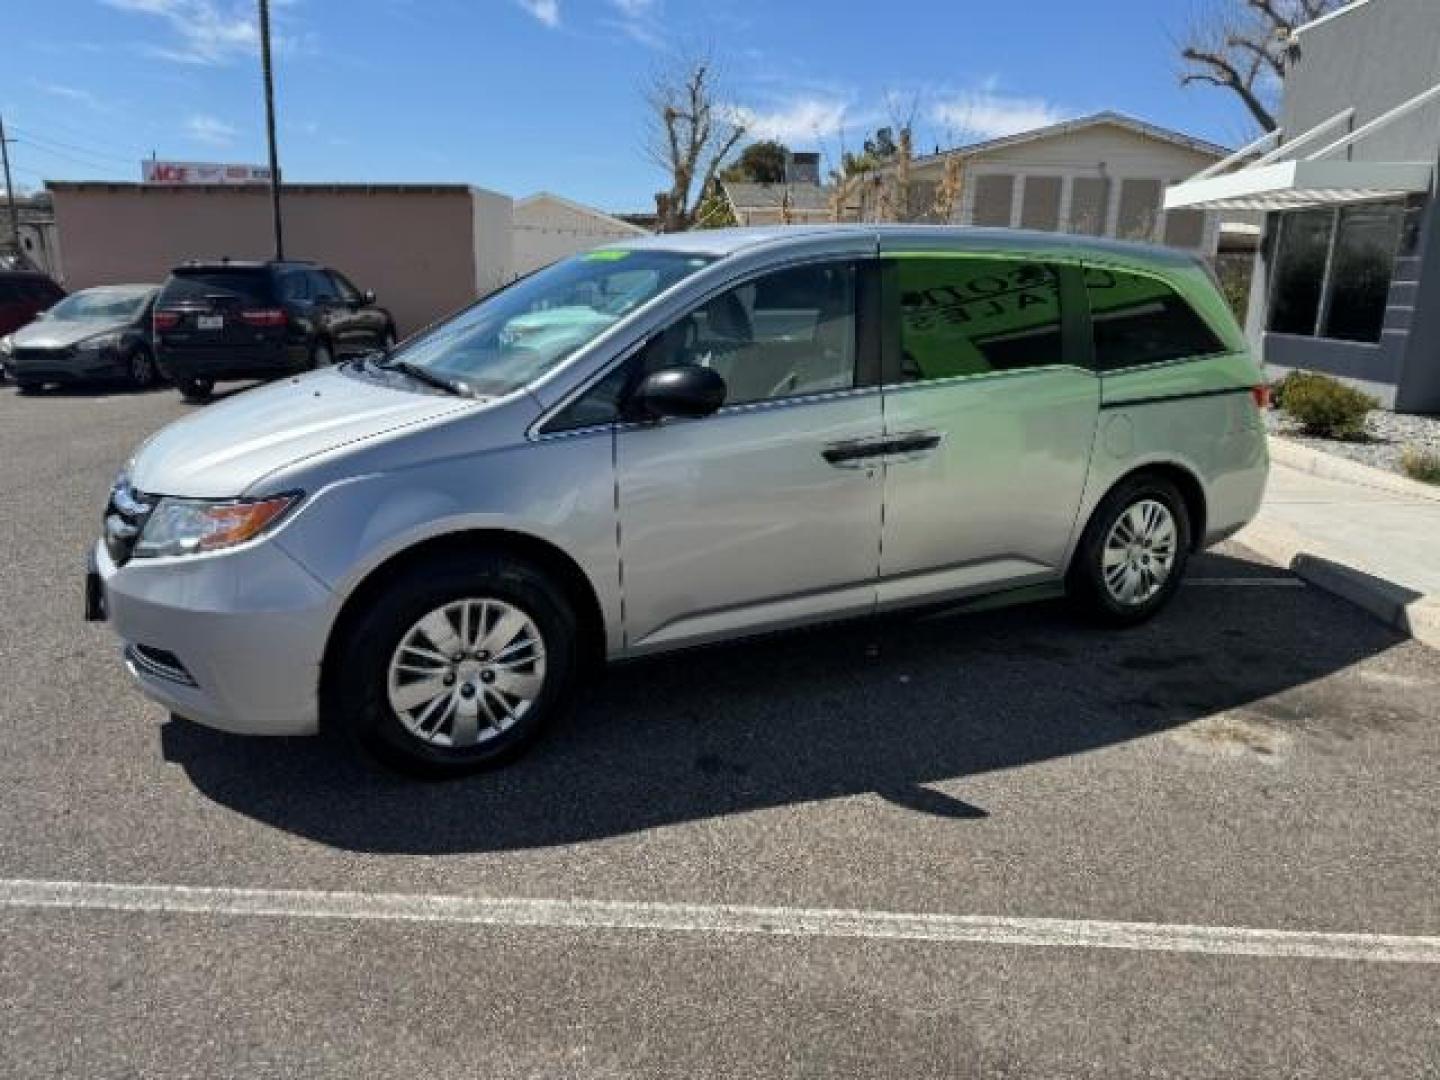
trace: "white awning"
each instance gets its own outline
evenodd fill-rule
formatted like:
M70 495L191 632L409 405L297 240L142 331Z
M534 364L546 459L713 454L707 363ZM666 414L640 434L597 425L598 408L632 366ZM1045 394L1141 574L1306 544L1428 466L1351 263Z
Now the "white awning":
M1399 199L1431 191L1434 167L1426 162L1375 163L1350 161L1304 160L1278 162L1223 175L1186 181L1166 190L1164 209L1215 209L1279 211Z

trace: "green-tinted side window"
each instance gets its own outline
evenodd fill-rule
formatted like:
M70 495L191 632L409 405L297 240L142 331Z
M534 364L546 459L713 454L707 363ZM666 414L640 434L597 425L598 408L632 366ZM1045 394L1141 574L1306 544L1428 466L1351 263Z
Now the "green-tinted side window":
M1225 345L1194 310L1171 286L1156 278L1092 265L1085 270L1085 282L1094 331L1097 367L1102 371L1224 353Z
M901 370L904 381L924 381L1062 364L1064 360L1059 279L1053 266L1026 260L989 257L901 257L897 260L901 311Z

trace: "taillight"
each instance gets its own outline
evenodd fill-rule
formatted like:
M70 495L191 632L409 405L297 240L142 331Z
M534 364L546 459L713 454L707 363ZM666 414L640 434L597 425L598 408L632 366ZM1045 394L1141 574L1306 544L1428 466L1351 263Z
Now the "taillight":
M178 325L180 318L180 313L173 311L155 310L153 314L153 327L155 331L171 329Z
M1258 409L1262 411L1269 410L1272 405L1271 387L1267 384L1259 384L1251 388L1253 398Z
M240 317L248 325L259 327L277 327L286 325L286 312L280 308L266 308L241 311Z

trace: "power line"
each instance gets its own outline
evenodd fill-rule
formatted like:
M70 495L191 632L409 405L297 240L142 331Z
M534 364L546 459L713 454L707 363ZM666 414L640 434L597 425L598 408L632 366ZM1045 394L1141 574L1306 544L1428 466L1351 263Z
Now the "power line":
M36 140L54 147L77 152L99 158L106 158L128 164L133 163L134 158L130 156L124 156L63 141L47 135L42 135L28 129L11 125L10 130L31 140Z
M84 141L117 153L122 153L136 157L145 156L133 146L98 135L91 130L57 120L50 116L27 113L27 122L33 127L40 127L47 131L54 130L66 138Z
M82 158L64 151L59 151L39 144L27 139L12 139L11 142L28 147L32 150L90 168L105 171L112 173L118 171L116 165L91 159Z

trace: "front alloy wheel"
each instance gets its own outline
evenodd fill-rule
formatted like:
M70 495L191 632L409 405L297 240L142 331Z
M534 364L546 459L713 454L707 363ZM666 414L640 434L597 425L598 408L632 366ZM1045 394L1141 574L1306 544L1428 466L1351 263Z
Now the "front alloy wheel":
M534 620L518 607L496 598L462 598L429 612L409 629L391 656L388 673L388 702L397 719L410 734L434 747L465 748L497 738L525 717L541 694L545 683L546 659L544 639Z
M402 771L429 778L458 776L510 760L539 736L547 724L568 707L577 682L581 652L579 623L567 591L537 566L503 553L463 550L420 557L388 579L346 626L327 664L322 699L326 724L347 729L368 751Z

